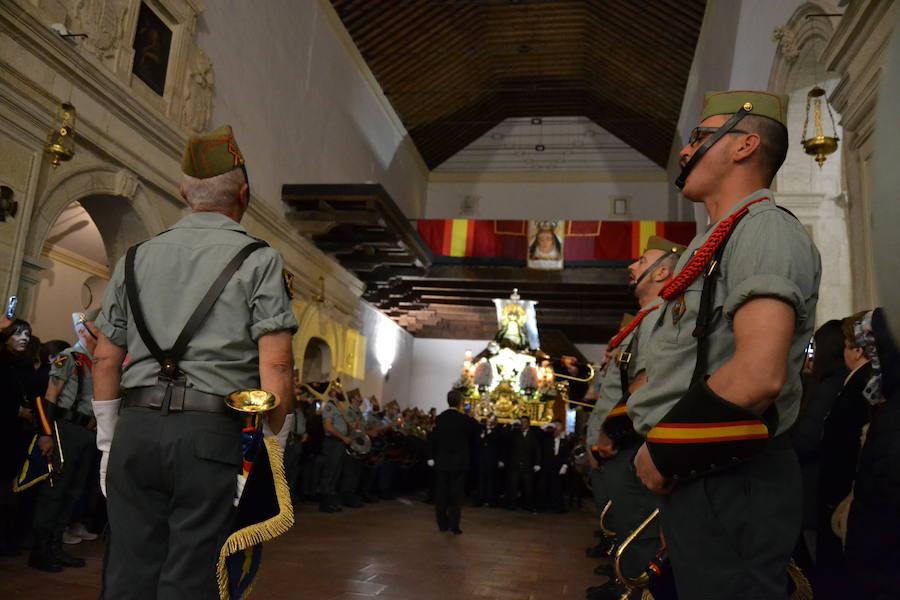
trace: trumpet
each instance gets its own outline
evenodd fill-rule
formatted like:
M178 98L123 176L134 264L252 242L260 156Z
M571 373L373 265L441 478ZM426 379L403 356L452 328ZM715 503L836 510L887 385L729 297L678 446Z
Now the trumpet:
M649 527L659 514L659 509L655 509L619 546L615 553L614 564L614 569L617 579L627 588L627 592L619 600L627 600L635 590L645 588L649 582L649 576L646 571L641 573L638 577L632 578L627 577L623 572L621 563L622 557L631 543Z

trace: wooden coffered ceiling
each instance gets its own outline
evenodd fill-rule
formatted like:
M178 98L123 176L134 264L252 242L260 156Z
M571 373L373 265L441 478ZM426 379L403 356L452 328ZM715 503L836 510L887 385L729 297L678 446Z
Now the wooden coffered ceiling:
M704 0L331 0L342 22L404 124L428 167L432 170L508 117L586 116L664 168L667 161L705 7Z

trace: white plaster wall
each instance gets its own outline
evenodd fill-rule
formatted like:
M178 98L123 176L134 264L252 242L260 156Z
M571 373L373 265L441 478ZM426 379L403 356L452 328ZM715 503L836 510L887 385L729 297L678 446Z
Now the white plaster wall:
M198 22L197 44L209 55L216 73L211 126L230 122L248 163L249 178L255 193L281 209L282 184L381 182L406 214L417 217L424 202L425 180L421 159L404 142L405 132L395 122L364 75L352 52L345 46L326 13L332 9L317 0L267 0L263 2L207 2Z
M72 312L81 312L88 308L97 308L102 300L108 281L63 263L44 257L47 269L41 272L39 281L33 293L33 298L27 318L31 323L34 334L45 342L54 339L59 339L74 342L75 338L71 316ZM93 303L86 308L82 303L82 286L89 279L94 298Z
M465 196L478 196L477 212L465 218L491 219L553 219L576 220L605 220L610 218L611 197L630 196L630 215L622 220L670 220L666 202L668 184L664 181L645 182L520 183L481 182L477 183L429 183L425 218L432 219L461 218L460 209Z
M409 406L411 375L413 371L413 353L414 337L367 303L361 301L359 315L361 332L366 338L365 380L361 382L356 382L364 396L374 395L383 402L397 400L401 407ZM393 349L394 357L389 371L386 375L378 359L382 350L378 346L386 341ZM380 340L380 336L385 336L386 340Z
M458 340L423 338L415 338L413 349L412 372L410 387L409 405L419 407L424 410L434 407L440 412L446 408L446 394L461 373L465 350L471 350L475 355L486 347L490 340Z
M741 90L767 90L770 74L778 43L772 39L772 34L774 29L785 24L797 8L804 4L804 0L718 0L722 2L741 5L736 38L734 44L734 50L730 81L728 89Z

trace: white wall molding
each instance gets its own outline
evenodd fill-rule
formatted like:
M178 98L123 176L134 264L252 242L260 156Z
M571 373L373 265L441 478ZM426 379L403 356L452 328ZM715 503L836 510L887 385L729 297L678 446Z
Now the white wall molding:
M42 251L42 255L52 260L65 264L85 273L98 276L109 281L110 275L109 269L105 266L84 257L61 246L45 243Z

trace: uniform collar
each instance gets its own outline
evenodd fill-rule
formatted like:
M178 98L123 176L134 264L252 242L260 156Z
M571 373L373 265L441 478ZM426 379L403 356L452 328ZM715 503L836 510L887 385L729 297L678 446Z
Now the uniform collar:
M213 212L197 212L189 214L177 222L171 229L187 228L214 229L227 229L237 231L243 233L247 233L245 229L238 223L222 214Z
M712 231L716 225L734 214L749 203L759 199L767 197L771 199L773 195L772 191L767 188L763 188L751 194L736 204L718 221L710 225L708 229Z

